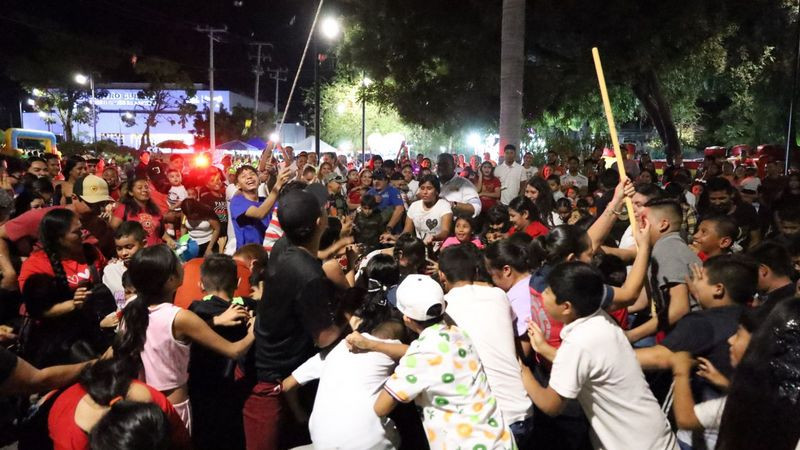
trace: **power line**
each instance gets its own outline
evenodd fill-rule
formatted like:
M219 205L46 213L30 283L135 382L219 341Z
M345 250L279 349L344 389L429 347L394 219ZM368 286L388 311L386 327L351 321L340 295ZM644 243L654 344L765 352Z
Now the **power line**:
M209 40L209 78L210 102L209 106L210 132L210 144L209 148L212 153L215 151L215 123L214 78L214 42L219 40L218 36L214 37L217 33L222 34L227 32L227 26L222 28L202 27L197 26L196 31L203 33L207 33Z
M262 47L267 46L274 49L274 47L271 43L261 42L253 42L248 45L256 47L256 55L249 55L249 59L255 59L255 64L252 69L255 76L255 88L254 97L253 116L254 126L257 125L258 116L260 77L264 74L263 66L261 65L262 61L267 61L271 62L271 56L267 55L262 55Z

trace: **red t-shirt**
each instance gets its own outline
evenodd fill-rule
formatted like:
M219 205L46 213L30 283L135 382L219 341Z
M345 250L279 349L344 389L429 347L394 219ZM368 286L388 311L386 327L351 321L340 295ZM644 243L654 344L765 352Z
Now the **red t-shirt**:
M10 241L15 242L23 238L28 238L36 242L39 237L39 226L44 216L50 211L56 209L70 209L65 206L54 206L45 208L32 209L9 221L4 224L6 236ZM94 245L98 244L98 239L89 233L86 229L82 229L83 242Z
M75 413L79 402L88 393L81 385L76 383L65 391L55 400L48 416L48 423L49 435L53 442L55 450L83 450L89 448L88 434L75 423ZM132 383L140 384L148 389L152 398L151 402L159 407L167 416L170 425L172 448L190 448L190 439L185 426L172 405L162 393L138 380L133 380Z
M202 258L194 258L187 262L183 267L184 274L182 283L176 292L173 302L176 306L187 309L192 302L201 299L205 296L199 285L200 281L200 267L204 259ZM245 264L237 260L237 275L240 281L236 290L233 297L250 297L250 289L249 278L251 272Z
M541 235L546 235L550 230L539 221L534 221L528 225L524 231L525 234L527 234L533 238L535 238ZM509 231L509 237L518 231L513 226Z
M36 250L23 262L18 279L21 291L23 289L26 281L29 277L35 274L46 274L51 276L55 276L52 265L46 253L42 250ZM69 287L73 292L83 283L90 282L94 284L103 282L101 279L94 279L88 264L79 262L71 259L66 259L61 261L65 271ZM92 247L96 254L94 264L98 275L102 274L102 271L105 266L107 261L100 251Z
M146 241L146 246L151 246L163 243L163 232L162 221L163 217L161 214L155 215L151 214L144 210L140 211L139 214L126 213L127 206L122 202L114 209L114 217L118 218L124 221L132 221L139 222L142 226L147 234Z
M483 189L488 193L493 193L498 192L501 188L501 183L498 177L494 177L492 178L487 178L483 179L482 183ZM498 203L498 198L485 197L481 194L480 199L482 206L482 211L488 211L492 207Z

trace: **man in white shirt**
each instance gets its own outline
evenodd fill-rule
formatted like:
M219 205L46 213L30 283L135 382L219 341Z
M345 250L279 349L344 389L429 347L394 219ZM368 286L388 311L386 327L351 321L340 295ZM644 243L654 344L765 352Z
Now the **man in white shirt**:
M503 155L504 163L497 166L494 173L499 179L501 183L501 203L508 205L512 200L518 196L524 187L524 184L527 180L523 166L516 162L516 147L510 144L505 146Z
M441 190L440 197L450 202L453 215L462 214L475 218L481 213L481 203L475 186L468 180L462 177L455 175L455 162L452 154L443 153L438 156L436 171L441 183Z
M578 158L575 155L568 158L568 172L560 177L561 185L565 187L573 186L577 188L583 193L588 187L589 182L587 177L579 173L579 167L580 163Z
M455 323L470 336L484 367L489 384L495 396L504 419L511 429L519 448L527 448L526 443L530 439L532 423L532 405L520 378L515 343L516 332L513 325L515 317L505 293L499 288L473 284L476 272L475 265L482 263L476 251L470 249L470 244L451 246L443 251L439 260L439 278L444 281L446 312Z

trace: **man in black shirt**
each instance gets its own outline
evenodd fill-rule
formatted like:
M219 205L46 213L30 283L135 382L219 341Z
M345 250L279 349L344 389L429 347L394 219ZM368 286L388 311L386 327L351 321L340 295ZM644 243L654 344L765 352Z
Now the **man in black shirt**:
M289 244L275 261L266 282L263 297L258 306L255 328L255 362L257 382L246 401L243 411L247 449L272 449L278 447L280 417L282 412L280 382L319 349L333 344L342 332L334 316L334 285L325 277L320 260L316 257L321 236L327 226L326 199L312 190L286 192L279 198L278 217Z
M735 194L735 189L726 178L717 177L711 179L707 182L705 190L698 208L702 219L718 215L726 215L733 219L737 224L740 230L740 246L745 249L752 248L761 241L761 229L758 214L753 206L738 200Z

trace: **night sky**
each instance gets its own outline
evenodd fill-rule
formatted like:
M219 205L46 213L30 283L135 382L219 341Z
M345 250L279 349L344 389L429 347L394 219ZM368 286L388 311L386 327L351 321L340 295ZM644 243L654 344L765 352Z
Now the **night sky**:
M281 83L281 110L298 64L317 3L313 0L20 0L4 2L4 9L0 14L0 60L5 64L36 49L39 44L38 37L43 34L77 34L87 36L110 45L119 59L118 64L102 73L102 81L126 82L138 81L132 69L131 58L135 53L139 59L151 56L162 57L179 63L195 82L208 83L208 38L195 30L197 26L228 27L229 31L215 47L216 88L229 89L252 96L255 82L248 53L254 51L247 43L255 41L271 42L275 49L266 49L273 61L263 63L268 67L287 67L289 82ZM0 75L0 129L9 126L10 116L14 116L21 93L19 86L4 75ZM265 75L261 82L261 100L273 102L274 97L274 82ZM307 57L298 88L309 88L313 80L311 58ZM300 108L292 107L288 120L295 120ZM326 4L326 11L334 11L333 2ZM299 101L297 92L293 104Z

